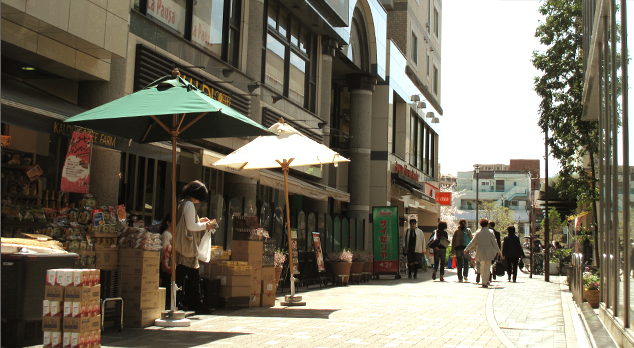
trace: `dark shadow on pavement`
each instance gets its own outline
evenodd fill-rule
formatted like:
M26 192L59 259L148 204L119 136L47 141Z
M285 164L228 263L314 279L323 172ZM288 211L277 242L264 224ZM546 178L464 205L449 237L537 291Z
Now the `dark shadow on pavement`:
M339 309L308 309L300 307L284 307L282 308L253 308L238 310L217 310L212 314L220 316L243 317L273 317L296 318L325 319L329 319L330 315Z
M212 342L237 336L246 335L251 333L227 332L212 332L190 331L178 331L175 329L167 329L152 327L148 329L130 329L126 328L121 332L111 331L107 331L102 334L101 341L101 346L120 347L149 347L153 348L164 347L176 348L183 347L188 347L204 345Z

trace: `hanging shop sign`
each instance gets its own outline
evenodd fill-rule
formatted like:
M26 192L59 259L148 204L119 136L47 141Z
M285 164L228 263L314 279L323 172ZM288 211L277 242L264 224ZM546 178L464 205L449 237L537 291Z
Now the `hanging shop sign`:
M313 239L316 256L318 271L320 272L325 271L325 266L323 258L323 254L320 241L320 237L319 232L312 232Z
M189 64L179 63L139 43L136 47L136 56L134 86L134 92L144 88L149 84L170 73L175 67L179 69L182 78L191 83L213 99L217 100L222 103L245 115L249 115L251 100L246 92L242 92L236 93L234 88L227 87L225 83L216 83L210 80L205 76L194 70L183 66L191 65Z
M452 192L437 192L436 195L435 200L442 206L449 206L453 203L451 202L452 198Z
M72 136L62 171L61 187L61 191L67 192L84 193L89 193L89 188L91 155L93 135L88 133L83 133L75 131Z
M79 132L91 134L95 145L97 145L109 148L116 148L118 144L122 142L123 138L87 129L84 129L71 124L67 124L60 122L55 121L53 124L53 133L67 137L71 137L75 131Z
M374 263L374 270L376 274L387 273L398 273L399 269L398 261L399 255L398 251L399 247L398 224L398 207L373 207L372 215L373 219Z
M419 180L419 175L416 171L409 169L407 165L402 165L398 163L395 163L394 168L395 168L395 172L399 173L409 178L418 182Z

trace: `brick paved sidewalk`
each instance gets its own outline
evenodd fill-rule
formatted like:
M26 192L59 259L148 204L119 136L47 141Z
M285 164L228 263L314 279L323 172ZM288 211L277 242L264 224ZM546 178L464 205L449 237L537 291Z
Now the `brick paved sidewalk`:
M102 347L209 347L214 346L257 347L472 347L570 347L585 346L576 341L575 326L565 319L571 308L562 311L562 305L569 306L571 302L563 303L558 282L544 283L542 279L530 279L522 275L515 284L502 281L494 282L492 288L484 289L473 283L458 283L454 270L447 270L445 282L431 281L431 272L419 274L418 280L394 280L392 276L365 284L305 291L299 292L307 303L306 307L284 308L256 308L233 311L217 311L212 315L192 317L192 326L188 328L169 328L125 329L120 333L111 329L102 334ZM469 279L476 279L473 273ZM278 294L278 300L284 297Z

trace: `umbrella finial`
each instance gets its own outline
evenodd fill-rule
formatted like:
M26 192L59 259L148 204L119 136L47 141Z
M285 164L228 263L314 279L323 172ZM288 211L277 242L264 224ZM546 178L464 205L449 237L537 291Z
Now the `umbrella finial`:
M284 117L280 117L279 121L277 122L282 124L286 123L285 122L283 118Z
M174 77L180 76L180 72L179 72L178 68L174 68L171 74Z

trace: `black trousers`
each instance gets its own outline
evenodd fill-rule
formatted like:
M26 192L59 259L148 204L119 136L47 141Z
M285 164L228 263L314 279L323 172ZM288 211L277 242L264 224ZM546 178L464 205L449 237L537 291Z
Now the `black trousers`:
M202 298L200 288L200 279L199 270L182 265L177 265L176 270L176 284L183 289L183 294L180 300L182 304L188 307L188 309L193 310L199 309L202 303ZM178 302L178 295L177 300Z
M507 269L508 279L510 280L512 274L512 278L514 282L515 281L517 277L517 272L518 268L519 258L514 258L506 257L505 259L507 263Z

